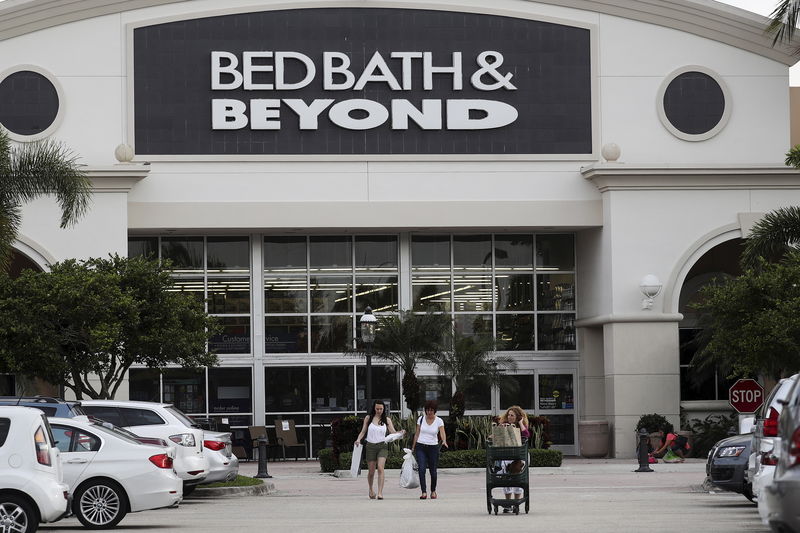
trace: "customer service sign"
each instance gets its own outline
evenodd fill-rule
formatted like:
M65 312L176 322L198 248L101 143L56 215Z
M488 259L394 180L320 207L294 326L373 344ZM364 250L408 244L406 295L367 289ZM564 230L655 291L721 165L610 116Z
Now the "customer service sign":
M528 154L591 154L591 68L589 30L547 22L480 14L405 9L323 8L233 14L140 27L134 30L134 134L137 155L193 155Z

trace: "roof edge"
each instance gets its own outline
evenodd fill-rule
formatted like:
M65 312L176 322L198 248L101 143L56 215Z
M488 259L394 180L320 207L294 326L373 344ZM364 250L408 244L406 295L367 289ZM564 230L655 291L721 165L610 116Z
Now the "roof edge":
M780 43L772 47L772 37L764 33L768 18L712 0L538 0L532 3L547 4L616 16L678 30L704 37L745 50L787 65L792 65L798 61L796 52L797 45ZM7 0L0 4L0 41L67 23L144 8L193 1L189 0ZM263 4L264 9L269 9L270 5L268 1ZM352 2L358 6L364 6L366 2ZM458 5L451 5L452 9L458 9ZM370 2L378 5L383 2Z

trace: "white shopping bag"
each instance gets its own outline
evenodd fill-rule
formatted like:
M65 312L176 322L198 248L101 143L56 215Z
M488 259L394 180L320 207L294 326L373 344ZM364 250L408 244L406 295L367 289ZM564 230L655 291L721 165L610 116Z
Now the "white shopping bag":
M400 487L403 488L411 489L419 487L420 483L417 463L411 450L405 447L403 450L405 454L403 463L401 468L400 481Z
M405 431L403 429L403 431L395 433L388 434L385 438L384 440L387 444L388 443L392 442L401 438L405 435Z
M356 445L353 450L351 462L350 471L352 477L357 477L358 475L362 455L363 451L363 445Z

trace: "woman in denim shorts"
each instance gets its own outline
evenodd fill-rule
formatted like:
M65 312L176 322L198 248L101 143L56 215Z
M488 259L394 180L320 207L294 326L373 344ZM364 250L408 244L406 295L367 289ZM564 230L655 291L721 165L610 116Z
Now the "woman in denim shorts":
M385 477L384 467L388 454L388 445L385 440L388 435L396 432L391 420L387 416L385 404L380 400L375 400L369 414L365 417L362 428L354 444L357 447L361 445L361 441L366 436L365 452L368 469L369 498L382 500ZM377 496L373 488L374 476L377 468L378 474L378 487ZM404 434L404 430L398 433Z

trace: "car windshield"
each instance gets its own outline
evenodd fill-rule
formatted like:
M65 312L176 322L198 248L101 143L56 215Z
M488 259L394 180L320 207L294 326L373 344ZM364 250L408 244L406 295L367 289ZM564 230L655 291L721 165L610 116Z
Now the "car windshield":
M187 427L200 428L200 425L196 422L190 417L178 409L173 406L168 406L164 409L171 413Z
M136 435L128 431L118 427L108 422L98 420L94 420L92 423L93 427L98 430L116 437L127 442L135 444L142 444L136 439Z

